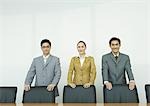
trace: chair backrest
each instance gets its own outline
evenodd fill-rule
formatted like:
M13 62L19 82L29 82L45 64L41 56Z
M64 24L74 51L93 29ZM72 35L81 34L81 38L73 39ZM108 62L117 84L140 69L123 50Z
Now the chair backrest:
M150 84L146 84L145 86L145 90L146 94L147 103L150 103Z
M24 91L23 96L23 101L21 102L26 103L55 103L55 92L54 91L50 91L50 93L47 89L47 87L43 86L39 86L41 87L31 87L29 91Z
M0 103L15 103L16 99L17 87L0 87Z
M128 84L115 84L111 90L109 90L104 86L103 90L104 96L104 103L139 103L138 93L137 92L137 88L136 88L133 90L129 90Z
M90 86L92 87L86 88L85 88L81 85L77 85L76 88L72 88L69 86L64 86L63 97L63 102L66 103L96 103L96 89L94 85Z

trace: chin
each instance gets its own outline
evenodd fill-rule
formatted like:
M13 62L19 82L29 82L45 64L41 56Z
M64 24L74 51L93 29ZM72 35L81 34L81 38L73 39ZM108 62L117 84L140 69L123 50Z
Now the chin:
M114 51L114 53L118 53L120 51Z

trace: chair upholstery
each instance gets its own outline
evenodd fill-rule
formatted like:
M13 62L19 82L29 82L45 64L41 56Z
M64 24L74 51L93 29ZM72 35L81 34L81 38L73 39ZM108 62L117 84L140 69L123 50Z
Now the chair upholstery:
M129 90L128 85L126 84L115 84L111 90L109 90L104 86L103 90L104 96L104 103L139 103L138 93L137 92L137 88L136 88L133 90Z
M145 90L146 94L147 103L150 103L150 84L146 84L145 86Z
M96 89L94 85L90 86L92 87L86 88L85 88L81 85L77 85L76 88L72 88L69 86L64 86L63 97L63 102L66 103L96 103Z
M42 87L30 87L32 88L28 91L24 91L23 97L23 101L21 102L26 103L55 103L55 94L54 90L49 92L46 88L48 88L44 86Z
M17 87L0 87L0 103L15 103L16 99Z

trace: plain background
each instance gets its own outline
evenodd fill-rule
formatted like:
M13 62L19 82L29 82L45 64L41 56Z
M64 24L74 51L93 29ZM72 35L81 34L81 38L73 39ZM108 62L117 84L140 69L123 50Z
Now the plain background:
M40 41L45 38L49 39L52 43L52 47L51 54L59 57L61 62L62 74L61 79L59 85L60 96L57 98L57 102L62 102L63 86L67 84L67 77L68 69L71 57L77 55L76 45L79 40L84 40L87 44L87 55L94 56L97 69L97 76L95 84L97 89L97 102L102 102L103 101L101 69L101 58L103 54L110 52L108 42L111 37L115 36L120 38L122 42L121 51L122 52L130 56L133 72L137 86L140 100L141 104L142 103L146 102L144 85L150 82L150 54L150 41L149 43L150 35L150 12L149 10L150 4L149 0L0 0L0 86L18 86L17 101L18 103L22 101L22 97L24 81L29 68L33 58L38 56L42 53L40 49Z

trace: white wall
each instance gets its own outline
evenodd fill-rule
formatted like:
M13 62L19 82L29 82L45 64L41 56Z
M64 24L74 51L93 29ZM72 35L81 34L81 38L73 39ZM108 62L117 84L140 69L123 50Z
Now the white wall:
M40 45L40 41L45 38L49 38L52 43L52 54L60 57L62 70L62 76L59 85L60 95L61 96L57 98L57 102L62 102L63 87L67 82L67 73L70 60L72 56L77 55L76 44L79 40L84 40L87 44L88 48L87 50L87 54L94 56L97 68L97 76L96 83L98 103L103 101L102 87L101 68L101 56L106 53L110 51L108 43L109 39L113 36L121 38L122 42L122 46L121 50L122 52L130 55L132 66L133 71L137 85L140 99L140 102L146 102L145 95L144 86L146 83L150 83L150 78L148 78L150 74L150 63L147 61L150 61L150 56L148 55L150 52L150 48L148 47L149 34L150 22L150 12L148 7L150 6L148 0L85 0L64 0L62 1L58 0L54 1L50 0L26 0L22 1L16 0L1 0L0 3L0 86L13 86L17 85L18 89L17 102L21 102L22 99L23 85L26 74L34 57L41 55Z

